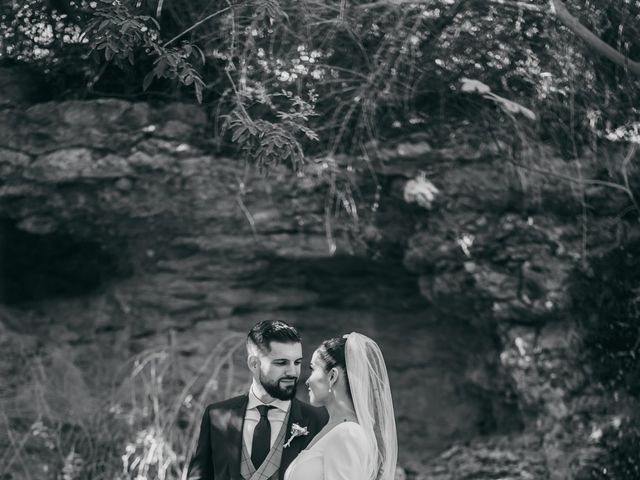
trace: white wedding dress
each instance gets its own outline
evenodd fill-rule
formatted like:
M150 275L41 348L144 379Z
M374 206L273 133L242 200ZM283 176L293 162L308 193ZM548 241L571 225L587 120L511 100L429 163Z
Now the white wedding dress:
M365 430L356 422L343 422L332 429L308 449L302 450L286 470L283 480L368 480L366 465L370 462L374 452L369 451Z

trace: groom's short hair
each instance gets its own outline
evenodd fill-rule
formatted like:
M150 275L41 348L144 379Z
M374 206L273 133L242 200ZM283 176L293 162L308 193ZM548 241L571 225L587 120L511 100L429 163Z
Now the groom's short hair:
M270 342L291 343L301 343L301 338L297 329L283 321L277 320L267 320L257 323L250 331L247 340L247 349L250 354L252 349L256 347L262 352L267 354L271 349Z

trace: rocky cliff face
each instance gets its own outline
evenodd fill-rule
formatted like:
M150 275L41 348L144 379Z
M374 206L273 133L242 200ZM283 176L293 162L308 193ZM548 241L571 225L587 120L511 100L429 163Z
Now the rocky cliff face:
M8 397L16 405L28 395L21 386L19 360L42 355L59 368L56 383L72 386L85 401L56 400L60 419L91 414L104 379L132 355L167 346L178 351L184 370L198 372L215 345L264 318L282 318L302 328L307 355L322 339L356 329L374 336L385 350L395 394L403 466L412 475L427 478L573 478L599 447L589 438L593 430L624 413L625 399L610 404L590 384L590 373L582 361L578 320L567 315L569 274L590 252L611 249L626 236L638 235L637 226L610 223L605 215L625 201L603 186L588 192L590 200L606 206L601 217L583 212L584 191L573 191L555 177L569 174L572 167L541 150L555 176L530 174L506 166L497 149L483 144L473 145L455 139L440 149L419 141L377 148L379 197L355 232L352 220L333 219L328 230L325 212L326 192L322 172L343 159L312 161L300 176L276 169L266 178L215 152L204 113L197 107L177 103L160 107L114 100L38 104L27 109L8 108L0 113L0 203L2 271L0 281L0 317ZM226 391L242 388L246 381L239 349ZM354 181L367 190L367 174L354 169Z

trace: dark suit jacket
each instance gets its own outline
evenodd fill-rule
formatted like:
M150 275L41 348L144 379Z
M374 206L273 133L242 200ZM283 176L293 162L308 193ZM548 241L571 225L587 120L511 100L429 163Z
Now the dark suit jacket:
M208 406L205 410L202 421L196 451L190 462L187 476L188 480L242 480L240 469L243 436L242 435L245 413L248 402L247 394L216 403ZM328 415L325 409L313 407L294 398L291 403L286 439L290 437L291 425L295 423L309 429L309 435L296 437L287 448L283 450L279 474L280 480L282 480L286 469L300 451L304 449L328 421Z

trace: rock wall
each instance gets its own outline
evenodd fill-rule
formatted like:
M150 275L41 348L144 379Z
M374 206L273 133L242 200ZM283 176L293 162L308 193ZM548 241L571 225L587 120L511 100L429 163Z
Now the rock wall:
M351 220L334 219L328 231L325 215L326 186L322 172L347 158L312 160L300 176L276 169L266 179L216 151L204 113L195 106L176 104L160 106L111 100L42 103L28 108L0 111L0 201L2 273L0 282L0 320L4 334L4 371L16 376L18 349L28 357L43 349L68 372L58 381L70 383L90 400L102 382L86 379L106 377L131 355L171 343L179 349L186 369L197 371L215 344L264 318L283 318L302 328L307 355L321 339L357 329L376 337L386 353L394 389L403 464L410 476L426 478L577 478L582 461L598 449L589 439L591 430L620 414L625 402L609 403L589 387L590 373L581 360L578 320L566 315L568 275L592 251L608 250L628 236L638 235L637 225L610 222L608 214L625 202L616 193L600 188L589 192L590 201L608 205L601 215L580 216L585 192L571 190L566 183L506 166L497 148L456 140L438 149L417 141L382 147L370 145L382 162L376 167L380 185L376 205L360 204L363 217L356 231ZM572 167L542 149L551 172L565 176ZM367 173L354 168L353 176L364 192L372 190ZM92 411L91 400L80 407L61 401L60 412ZM247 379L241 367L230 374L239 389ZM5 386L17 398L24 394L17 380ZM596 158L583 163L595 170Z
M543 147L527 155L541 155L548 170L539 172L507 166L501 157L480 145L452 158L439 152L424 152L420 161L427 161L431 172L429 179L440 192L429 204L429 214L408 240L403 262L408 271L416 272L422 294L443 311L454 311L473 325L492 325L499 338L501 371L505 380L512 386L523 416L525 428L518 436L506 436L454 447L432 463L425 477L430 479L467 478L592 478L593 461L602 451L598 443L602 430L628 416L636 403L621 392L603 391L593 377L583 347L582 319L571 317L570 274L586 264L588 258L600 255L640 238L637 217L620 215L629 201L623 193L598 185L586 191L573 188L566 178L596 178L603 159L593 157L580 159L580 165L564 161Z

